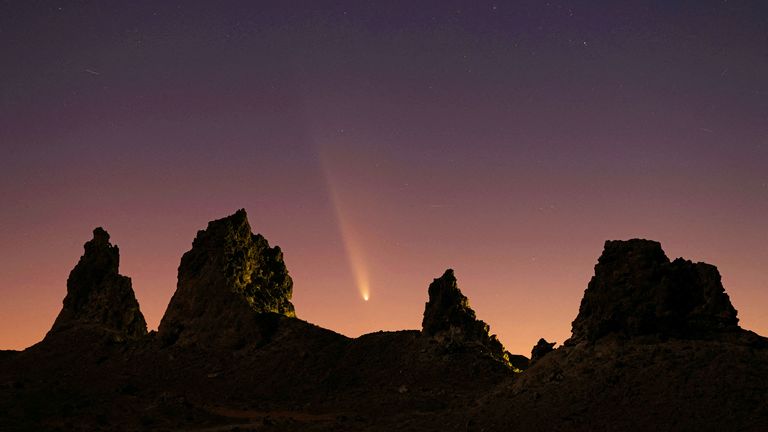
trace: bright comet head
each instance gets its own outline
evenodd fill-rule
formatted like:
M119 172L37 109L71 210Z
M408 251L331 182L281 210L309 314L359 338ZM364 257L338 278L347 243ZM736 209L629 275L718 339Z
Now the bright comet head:
M354 231L352 225L349 220L348 211L343 204L339 191L331 175L327 160L321 156L321 162L327 183L330 196L336 214L341 236L346 250L348 259L356 285L364 301L368 301L370 297L370 291L368 269L364 259L364 256L360 240Z

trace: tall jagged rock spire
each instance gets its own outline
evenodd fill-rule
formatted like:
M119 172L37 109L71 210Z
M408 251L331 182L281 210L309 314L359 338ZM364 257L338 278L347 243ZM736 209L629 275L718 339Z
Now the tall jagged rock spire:
M139 337L147 333L146 322L141 312L132 287L130 278L119 274L119 250L117 246L110 243L110 235L100 226L93 231L93 239L84 244L84 254L71 272L67 281L67 294L63 301L63 307L54 323L49 336L70 328L82 325L92 326L115 333L122 337Z
M722 286L720 274L715 266L703 263L696 263L680 258L670 262L658 242L640 239L623 241L607 241L581 303L578 315L572 325L572 337L567 343L572 344L584 341L593 341L609 334L628 336L651 334L681 337L690 337L706 332L737 328L737 314Z
M266 313L278 314L290 317L295 317L294 307L290 301L292 294L292 281L285 266L281 249L277 246L271 248L266 239L258 234L252 234L245 210L241 209L231 216L210 222L206 230L199 231L191 249L183 255L178 272L178 285L159 327L159 336L167 343L234 346L247 343L257 325L254 320L256 315Z
M462 347L473 346L486 351L493 357L509 365L509 354L495 335L489 335L489 325L477 318L475 312L469 305L467 297L463 295L459 288L452 269L447 269L440 278L434 279L428 289L429 300L426 304L422 324L422 333L449 347Z

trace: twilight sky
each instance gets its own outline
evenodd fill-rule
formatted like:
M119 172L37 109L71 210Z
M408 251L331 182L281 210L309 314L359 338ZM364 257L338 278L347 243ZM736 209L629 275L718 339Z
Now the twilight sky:
M649 238L660 241L668 255L716 264L744 327L768 335L768 1L749 1L333 1L217 2L187 1L16 1L0 1L0 349L20 349L39 341L52 324L66 292L66 280L94 226L104 226L121 249L121 273L130 277L149 326L155 329L174 290L179 259L207 222L246 207L253 229L281 247L294 282L294 303L299 317L350 336L383 329L419 328L429 282L451 266L472 306L511 351L526 354L539 337L564 341L605 239Z

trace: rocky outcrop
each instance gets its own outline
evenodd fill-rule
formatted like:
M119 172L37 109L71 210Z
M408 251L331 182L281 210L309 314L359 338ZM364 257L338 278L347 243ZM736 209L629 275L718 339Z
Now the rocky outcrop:
M254 340L264 338L265 326L273 326L275 321L258 315L271 314L294 317L296 313L290 300L292 293L292 281L284 264L282 252L278 246L270 247L266 239L258 234L252 234L245 210L241 209L231 216L210 222L206 230L199 231L191 249L183 255L179 268L177 289L159 326L158 335L167 344L197 344L203 346L237 347Z
M458 286L452 269L448 269L441 277L433 280L428 289L429 300L426 304L422 324L422 333L427 336L433 338L439 343L449 348L475 347L485 351L493 357L511 366L508 353L495 335L489 334L489 325L481 320L477 319L474 311L469 305L467 297L463 295Z
M554 350L554 346L557 342L548 342L542 337L532 349L530 363L532 365L546 355Z
M119 339L140 337L147 333L146 322L141 312L132 287L130 278L119 274L119 248L109 242L110 236L105 230L99 227L93 231L93 239L84 244L84 254L71 272L67 281L67 294L63 301L63 307L55 321L47 337L51 336L70 328L81 326L87 326L112 333Z
M595 273L586 290L577 316L572 325L572 336L567 343L574 344L583 341L593 341L610 334L627 336L654 335L681 337L693 337L707 332L738 328L737 314L722 286L720 275L716 267L703 263L696 263L680 258L670 262L658 242L639 239L624 241L607 241L603 252L595 268Z
M130 319L115 319L135 305L118 294L131 292L126 278L118 275L117 248L110 245L106 233L98 229L69 280L66 305L54 329L63 333L20 352L0 352L0 431L64 429L74 431L105 430L116 424L127 430L247 430L372 431L395 430L539 431L768 430L768 339L737 327L736 317L712 267L680 260L669 262L655 241L609 242L586 295L574 335L578 343L557 347L542 339L532 351L532 366L521 374L512 373L529 366L528 358L508 354L470 307L450 270L430 284L422 331L376 332L351 339L291 317L290 282L278 250L250 232L244 212L212 223L200 233L180 265L179 287L160 328L165 346L152 336L125 343L105 343L112 335L132 327Z

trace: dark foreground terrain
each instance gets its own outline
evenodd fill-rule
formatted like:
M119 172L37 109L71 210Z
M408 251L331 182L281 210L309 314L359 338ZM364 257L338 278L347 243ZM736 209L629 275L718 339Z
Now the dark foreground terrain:
M119 252L103 229L97 229L68 280L62 311L44 340L23 351L0 351L0 430L81 431L108 430L227 431L359 431L424 430L473 431L768 431L768 340L738 327L737 317L714 266L677 259L670 262L657 242L645 240L607 241L574 323L572 337L558 348L543 339L532 351L531 359L509 353L470 308L450 269L429 286L422 329L368 334L354 340L298 319L290 301L293 287L279 247L271 247L262 236L253 234L243 211L211 223L195 237L192 249L182 257L177 288L157 332L148 332L128 278L119 274Z

